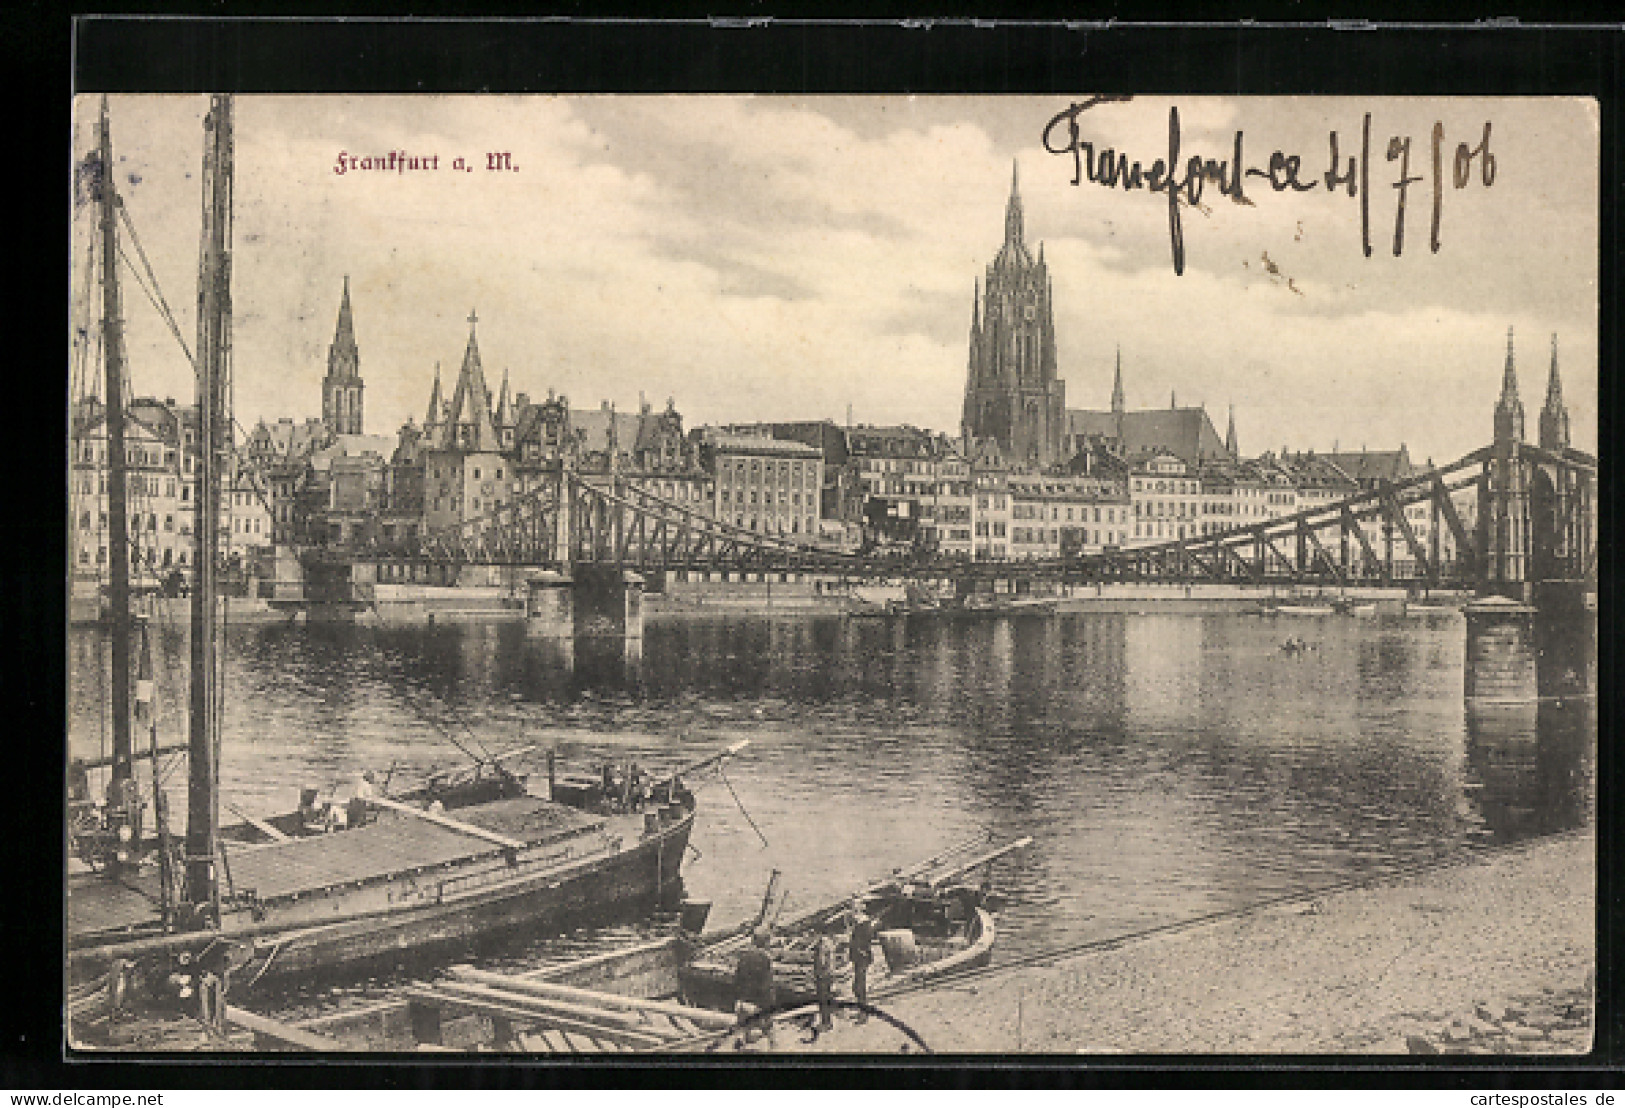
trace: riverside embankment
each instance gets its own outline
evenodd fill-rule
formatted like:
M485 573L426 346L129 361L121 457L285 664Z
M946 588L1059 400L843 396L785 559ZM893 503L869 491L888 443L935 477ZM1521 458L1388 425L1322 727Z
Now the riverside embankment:
M1400 879L1303 899L1047 964L1035 965L880 1001L885 1012L912 1027L935 1052L1320 1054L1445 1053L1584 1053L1591 1048L1590 992L1595 962L1595 839L1588 830ZM779 1035L780 1050L825 1052L897 1052L904 1039L879 1019L860 1026L842 1018L834 1032L809 1045L797 1035Z

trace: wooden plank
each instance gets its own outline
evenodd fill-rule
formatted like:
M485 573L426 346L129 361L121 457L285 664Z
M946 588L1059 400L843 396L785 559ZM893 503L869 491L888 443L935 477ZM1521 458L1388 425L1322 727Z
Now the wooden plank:
M547 1016L560 1015L584 1022L631 1029L639 1027L642 1021L636 1013L610 1010L543 997L531 996L519 991L460 981L442 981L435 986L441 991L481 999L488 999L501 1004Z
M285 842L291 838L268 823L244 812L229 802L222 800L221 804L239 818L276 842Z
M968 862L956 863L954 867L943 873L936 875L931 882L933 887L939 887L954 878L981 865L989 863L1007 854L1030 845L1033 841L1031 837L1024 837L1015 841L974 857Z
M368 797L368 803L419 818L462 834L488 841L512 850L523 850L528 845L520 841L446 816L442 813L433 813L382 797Z
M542 1036L553 1053L574 1053L558 1029L549 1028L541 1031Z
M670 1018L675 1027L686 1037L692 1037L700 1034L700 1029L695 1023L684 1017L671 1016Z
M656 1032L666 1037L680 1036L682 1032L676 1021L676 1017L662 1013L652 1012L647 1014L652 1027Z
M227 1022L251 1031L258 1037L301 1050L317 1052L344 1052L351 1049L339 1040L320 1035L238 1008L227 1005L224 1015Z
M583 1033L565 1032L566 1038L570 1040L579 1053L602 1053L602 1048L597 1039L590 1035Z
M504 1015L539 1027L543 1021L550 1026L541 1030L544 1035L568 1029L613 1039L634 1048L645 1048L658 1045L664 1041L661 1037L646 1032L607 1027L562 1016L542 1014L531 1008L519 1007L496 1000L458 995L436 988L418 987L407 990L409 995L430 1005L452 1012L462 1012L488 1016L495 1014Z
M676 1015L706 1026L714 1026L719 1030L733 1025L732 1016L689 1007L677 1003L612 994L523 977L498 974L465 966L455 966L451 971L454 976L511 992L527 994L564 1003L574 1003L601 1009L659 1013L669 1016Z
M517 1037L521 1047L530 1052L537 1053L552 1053L552 1048L541 1034L531 1032L524 1032Z

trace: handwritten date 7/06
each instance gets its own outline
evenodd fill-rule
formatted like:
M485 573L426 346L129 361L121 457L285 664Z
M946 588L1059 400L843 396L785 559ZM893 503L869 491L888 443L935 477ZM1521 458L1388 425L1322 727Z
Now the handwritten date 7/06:
M1045 150L1074 157L1074 187L1086 179L1103 187L1166 193L1174 273L1183 274L1185 256L1180 205L1199 205L1206 183L1214 183L1219 194L1241 204L1254 204L1244 191L1246 178L1266 179L1273 191L1309 192L1322 188L1332 194L1342 187L1350 198L1359 197L1363 255L1371 256L1371 112L1363 116L1359 155L1341 159L1338 132L1329 132L1329 166L1322 176L1301 180L1303 157L1274 150L1266 168L1245 165L1243 130L1235 131L1231 158L1220 160L1191 155L1180 173L1181 139L1178 107L1169 108L1168 157L1155 160L1149 168L1108 146L1096 152L1095 143L1081 137L1079 115L1098 104L1129 99L1121 96L1098 96L1071 105L1051 118L1042 135ZM1434 122L1430 138L1430 173L1413 173L1411 136L1390 136L1384 160L1398 165L1391 187L1396 193L1392 254L1397 257L1403 250L1408 189L1431 178L1430 250L1439 252L1443 202L1445 134L1442 122ZM1475 163L1484 188L1494 185L1497 161L1490 149L1491 123L1486 121L1477 144L1457 143L1450 168L1451 185L1459 191L1470 184Z

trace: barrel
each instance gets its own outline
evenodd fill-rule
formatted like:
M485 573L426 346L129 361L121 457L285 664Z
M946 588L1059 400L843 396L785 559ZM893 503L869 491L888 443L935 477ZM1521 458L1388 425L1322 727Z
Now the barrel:
M680 906L680 924L683 931L694 934L698 934L703 930L712 906L712 902L698 900L684 899Z
M896 974L912 966L917 961L918 953L914 934L911 930L882 930L877 936L891 973Z

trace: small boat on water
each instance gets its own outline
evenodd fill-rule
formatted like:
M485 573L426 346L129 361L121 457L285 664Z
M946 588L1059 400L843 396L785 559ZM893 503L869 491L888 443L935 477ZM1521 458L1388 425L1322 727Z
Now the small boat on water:
M261 1048L289 1050L462 1050L571 1055L615 1052L707 1050L739 1032L733 993L733 962L756 928L765 924L775 899L776 882L771 882L757 917L720 935L698 936L691 931L562 964L517 974L501 974L459 964L437 979L381 1003L289 1024L234 1009L227 1018L254 1033ZM984 881L973 884L958 879L1032 842L1027 838L995 848L979 836L870 885L856 895L877 921L882 956L872 968L869 990L872 999L988 964L996 938L995 911L1000 901ZM776 929L772 954L780 1020L811 1015L806 1006L817 1002L811 982L810 947L820 930L836 925L850 902L846 898L805 912ZM837 965L836 996L850 998L850 968L842 955Z

